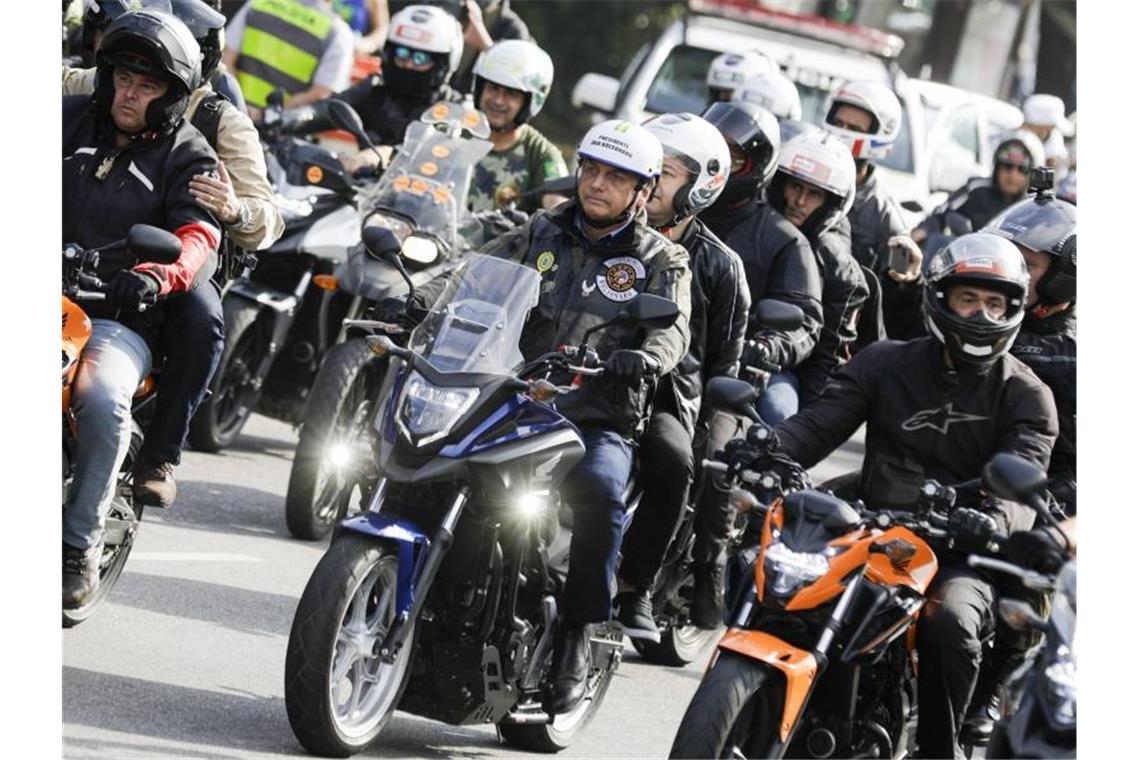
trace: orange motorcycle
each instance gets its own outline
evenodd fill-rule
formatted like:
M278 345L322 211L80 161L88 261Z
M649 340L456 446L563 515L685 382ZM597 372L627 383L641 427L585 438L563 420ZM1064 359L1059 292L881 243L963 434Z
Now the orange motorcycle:
M127 265L141 261L170 263L177 259L182 246L177 237L163 230L145 225L134 225L125 239L94 249L83 249L74 245L65 246L63 254L62 337L62 495L65 510L74 475L76 459L76 422L71 406L73 386L77 376L82 352L92 334L92 323L80 304L84 301L104 301L103 284L97 274L101 257L114 257L116 263L121 260ZM132 484L134 462L143 440L142 430L154 398L155 379L148 374L135 394L132 409L134 424L128 453L120 469L118 481L105 525L103 554L100 563L100 582L96 592L81 607L62 610L62 623L65 628L73 627L89 617L109 593L123 570L141 520L143 505L134 503Z
M805 471L777 450L771 430L757 420L743 440L734 441L707 466L727 472L730 481L744 485L729 496L736 509L763 515L754 567L755 584L732 609L732 621L678 728L670 756L680 758L734 757L763 758L900 757L908 752L916 710L916 621L939 563L927 540L945 539L946 513L953 507L958 491L928 480L914 512L874 511L811 488ZM749 416L756 391L742 381L717 378L710 382L705 399L711 406ZM766 506L754 494L783 493ZM958 490L979 490L980 482L957 485Z

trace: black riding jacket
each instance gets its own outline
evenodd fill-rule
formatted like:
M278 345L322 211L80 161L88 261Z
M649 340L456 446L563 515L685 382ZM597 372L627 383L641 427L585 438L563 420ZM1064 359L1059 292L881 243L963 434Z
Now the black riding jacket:
M1075 307L1063 312L1039 320L1027 313L1010 353L1030 367L1052 392L1059 418L1060 433L1053 450L1049 473L1054 478L1076 479L1077 340Z
M810 240L821 276L822 288L823 324L819 340L809 357L796 369L803 397L809 402L821 394L831 374L851 357L851 346L857 338L856 325L859 311L867 299L869 291L864 272L851 254L851 233L849 221L844 217L835 226Z
M715 236L701 220L694 218L678 241L689 253L692 276L691 292L690 339L688 351L674 370L662 379L658 392L658 399L670 395L681 404L677 409L679 419L691 435L694 431L705 383L714 376L737 376L744 341L751 301L742 261L738 255Z
M946 486L979 477L986 462L997 452L1012 452L1046 468L1058 430L1057 415L1049 389L1020 360L1003 354L985 374L965 376L944 367L942 346L935 338L927 337L906 342L886 341L868 346L837 372L821 400L775 427L781 447L804 467L812 467L847 440L865 422L867 426L861 495L871 506L907 508L917 502L923 482L930 477ZM1003 502L997 505L1001 532L1030 527L1034 519L1030 508Z
M900 210L896 202L879 183L875 171L876 167L872 165L863 184L857 186L854 203L848 215L851 225L852 253L857 261L879 275L882 288L882 310L884 323L889 338L904 340L925 334L921 313L922 287L920 283L899 284L886 275L889 260L888 242L891 237L908 233Z
M921 223L920 227L926 231L928 237L941 233L945 225L946 215L952 212L958 213L968 219L971 223L973 231L979 231L991 220L1008 207L1019 200L1019 198L1009 198L1001 193L990 178L979 177L969 180L966 185L954 192Z
M759 300L772 298L798 306L805 313L802 327L792 331L774 331L762 329L756 322L756 313L751 313L746 336L750 339L762 338L771 350L770 359L784 371L798 366L810 355L819 338L823 323L822 288L819 271L810 245L802 233L781 214L765 202L749 201L734 209L709 208L701 216L707 227L742 259L754 311Z
M148 224L173 232L183 239L183 255L170 265L142 264L137 267L159 279L162 294L194 288L211 277L216 266L220 225L212 215L200 206L188 190L191 177L216 171L217 157L199 131L184 121L172 134L148 133L122 148L115 148L113 125L93 107L90 95L63 97L62 170L62 242L93 248L123 239L134 224ZM84 302L83 307L91 317L115 318L141 330L150 321L137 315L118 315L113 308L98 302ZM97 275L106 283L121 268L134 263L125 253L101 254Z
M459 101L462 97L445 85L440 90L422 98L409 97L391 92L385 85L380 75L372 75L334 96L350 105L359 114L370 139L377 145L401 145L407 125L419 119L423 112L433 104L442 101Z

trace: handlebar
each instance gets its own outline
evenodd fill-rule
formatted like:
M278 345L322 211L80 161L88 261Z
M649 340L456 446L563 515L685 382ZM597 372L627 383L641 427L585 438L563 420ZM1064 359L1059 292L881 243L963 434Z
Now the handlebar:
M1009 562L988 557L971 554L967 558L967 562L971 567L987 569L1012 575L1019 578L1028 589L1038 591L1046 591L1052 589L1054 585L1054 580L1048 576L1032 571Z

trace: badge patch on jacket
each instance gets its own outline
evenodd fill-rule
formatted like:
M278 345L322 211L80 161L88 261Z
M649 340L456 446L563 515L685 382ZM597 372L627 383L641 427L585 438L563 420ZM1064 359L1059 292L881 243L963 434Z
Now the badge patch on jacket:
M981 421L988 419L987 417L961 412L954 409L953 403L950 402L939 408L919 411L911 417L903 422L901 427L904 431L913 432L925 428L930 428L944 435L948 433L949 428L953 423Z
M625 302L635 297L637 293L635 286L638 280L644 280L646 276L646 271L642 262L634 257L618 257L605 260L606 271L602 274L597 275L596 280L597 287L608 299L619 302Z

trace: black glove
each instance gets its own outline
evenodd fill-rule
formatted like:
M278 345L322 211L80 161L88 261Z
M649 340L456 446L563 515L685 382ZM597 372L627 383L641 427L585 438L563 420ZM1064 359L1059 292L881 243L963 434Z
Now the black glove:
M653 362L645 353L635 350L622 349L614 352L607 358L604 367L607 375L631 385L637 385L647 374L651 374L653 367Z
M380 300L371 310L369 318L377 321L404 326L415 326L419 320L416 309L408 309L406 299L402 297L387 297Z
M1042 530L1031 531L1018 531L1011 534L1002 544L1002 552L1011 563L1047 575L1054 575L1059 572L1066 559L1062 548Z
M483 220L485 235L488 240L501 236L526 223L529 218L527 214L516 209L498 209L483 215Z
M748 366L767 371L766 366L771 363L771 350L768 344L762 340L750 340L745 343L742 351L741 362L742 367Z
M958 508L949 516L948 529L955 542L955 547L967 552L977 552L988 551L988 545L992 540L998 528L996 521L990 516L978 510L967 508Z
M160 291L159 283L151 276L131 270L119 270L106 287L106 299L108 303L120 309L137 310L144 301L153 301Z

